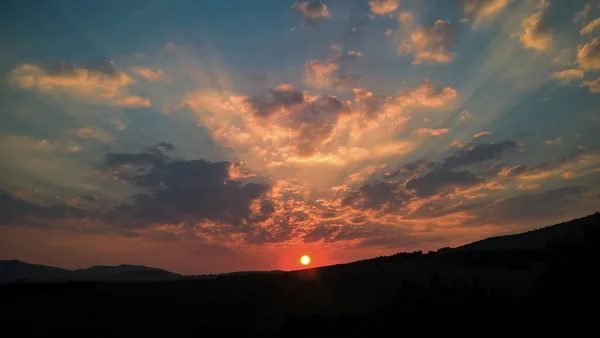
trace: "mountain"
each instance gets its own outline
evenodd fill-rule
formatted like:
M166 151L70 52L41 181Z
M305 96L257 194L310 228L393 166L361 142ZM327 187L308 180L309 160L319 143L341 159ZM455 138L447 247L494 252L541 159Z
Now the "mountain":
M17 260L0 260L0 281L34 280L67 280L71 275L72 271L60 268L28 263Z
M29 281L34 282L59 281L148 281L214 279L220 277L258 275L274 275L283 273L283 271L244 271L221 274L215 274L191 276L184 276L161 269L143 266L130 265L108 266L93 266L86 269L70 270L28 263L16 260L0 260L0 282ZM550 245L558 243L566 239L576 242L580 240L585 231L585 226L595 224L600 226L600 212L588 216L547 227L518 234L493 237L471 243L455 248L441 248L436 252L441 255L473 251L487 252L493 255L502 252L539 251L547 249ZM400 256L415 255L405 253L388 257Z
M163 280L171 279L180 277L182 276L162 269L142 266L129 265L109 266L95 266L85 269L71 270L28 263L17 260L2 260L0 263L0 282L28 281L39 282L89 281L140 281Z
M523 233L492 237L464 245L456 248L455 250L482 251L505 251L512 250L516 251L529 250L544 250L550 245L566 240L578 241L584 233L584 227L588 225L600 224L600 212L577 219L530 231Z

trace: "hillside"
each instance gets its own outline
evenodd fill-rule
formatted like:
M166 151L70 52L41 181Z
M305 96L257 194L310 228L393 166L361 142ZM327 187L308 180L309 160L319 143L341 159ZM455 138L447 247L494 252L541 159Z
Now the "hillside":
M83 327L94 327L94 336L185 336L196 337L206 335L280 337L368 337L386 336L400 328L405 332L439 328L458 327L456 323L475 323L496 329L500 320L502 328L522 329L523 325L535 325L539 331L539 321L532 320L533 314L553 323L578 323L573 328L580 328L588 322L579 320L589 311L580 303L599 298L595 267L599 256L600 224L591 222L596 218L584 218L569 224L581 225L584 232L579 241L561 241L545 250L529 251L511 250L501 246L499 250L446 250L424 254L420 252L406 253L325 267L288 272L227 274L205 278L180 278L139 282L16 283L0 285L0 297L5 308L10 309L3 319L25 336L62 332L76 323ZM122 266L85 269L100 274L112 271L138 271L140 267ZM422 325L424 320L434 324L452 320L454 325Z
M9 282L13 281L28 282L56 282L79 281L139 281L162 280L171 279L180 277L180 275L161 269L142 266L127 265L111 266L94 266L85 269L71 270L23 262L18 260L2 260L0 263L0 282Z
M597 224L600 219L600 213L596 213L584 217L523 233L493 237L488 238L455 248L461 250L489 251L520 250L545 250L550 245L566 239L578 241L584 233L584 226L591 224Z
M94 266L84 269L71 270L23 262L18 260L5 260L0 262L0 282L23 281L35 282L88 281L155 281L180 279L185 280L208 279L229 276L240 276L264 274L276 274L283 273L283 271L241 271L228 273L191 276L184 276L158 268L132 265L104 266ZM494 257L506 257L507 253L511 254L511 259L524 261L528 259L522 251L544 251L551 245L568 239L577 242L584 233L584 227L589 224L600 224L600 213L595 213L578 219L518 234L493 237L471 243L455 248L443 248L437 251L440 254L449 255L456 261L464 262L464 256L459 255L460 252L469 251L491 252ZM485 258L485 264L489 264L489 255L480 254L478 258ZM400 253L391 257L412 255ZM365 259L369 261L373 259Z

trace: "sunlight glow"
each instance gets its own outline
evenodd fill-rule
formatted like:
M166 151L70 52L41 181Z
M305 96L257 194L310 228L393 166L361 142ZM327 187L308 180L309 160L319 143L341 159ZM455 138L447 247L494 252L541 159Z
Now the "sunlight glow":
M300 258L300 262L302 265L306 265L310 264L311 260L309 256L305 255Z

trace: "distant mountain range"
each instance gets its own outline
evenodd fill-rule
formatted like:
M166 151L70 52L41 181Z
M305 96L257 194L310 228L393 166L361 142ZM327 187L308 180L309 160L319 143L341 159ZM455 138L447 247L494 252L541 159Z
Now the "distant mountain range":
M284 271L249 271L193 276L186 276L171 272L162 269L143 266L129 265L107 266L95 266L85 269L70 270L54 267L27 263L17 260L0 260L0 282L54 282L77 281L153 281L191 279L207 279L225 276L257 274L280 273ZM437 252L456 251L501 251L544 250L550 245L565 239L576 241L584 234L584 226L591 224L600 225L600 212L588 216L562 223L523 233L488 238L455 248L442 248Z
M2 260L0 263L0 281L38 281L42 282L65 281L137 281L160 280L176 279L182 277L181 275L157 268L131 265L107 266L95 266L85 269L70 270L54 267L27 263L17 260Z

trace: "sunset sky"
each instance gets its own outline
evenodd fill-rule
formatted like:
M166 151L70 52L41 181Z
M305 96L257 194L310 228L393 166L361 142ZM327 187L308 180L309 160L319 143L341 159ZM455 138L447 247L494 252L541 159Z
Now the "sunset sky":
M402 0L254 1L130 0L80 1L68 0L28 1L4 0L0 6L0 258L80 269L94 265L141 264L187 274L215 273L243 270L299 269L299 257L309 254L315 267L404 251L429 250L458 245L495 235L520 232L582 216L600 210L600 1L518 0Z

